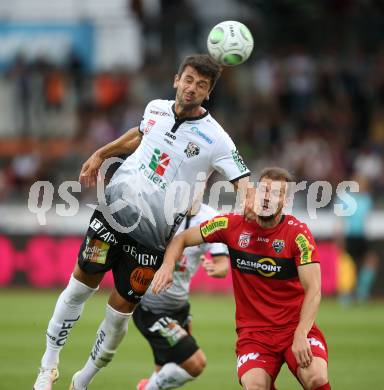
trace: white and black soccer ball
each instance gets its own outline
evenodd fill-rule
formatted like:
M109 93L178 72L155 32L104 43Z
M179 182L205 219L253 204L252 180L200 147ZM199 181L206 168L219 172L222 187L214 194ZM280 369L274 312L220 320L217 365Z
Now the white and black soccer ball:
M220 64L226 66L235 66L242 63L248 59L253 49L254 43L252 35L249 29L242 23L235 21L224 21L213 27L208 36L207 43L208 53Z

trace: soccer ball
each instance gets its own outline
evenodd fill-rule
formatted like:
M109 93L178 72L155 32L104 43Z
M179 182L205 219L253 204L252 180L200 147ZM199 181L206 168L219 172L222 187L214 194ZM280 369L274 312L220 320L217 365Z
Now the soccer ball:
M252 35L248 28L242 23L235 21L224 21L213 27L208 36L207 43L208 52L219 64L227 66L235 66L242 63L248 59L253 49L254 44Z

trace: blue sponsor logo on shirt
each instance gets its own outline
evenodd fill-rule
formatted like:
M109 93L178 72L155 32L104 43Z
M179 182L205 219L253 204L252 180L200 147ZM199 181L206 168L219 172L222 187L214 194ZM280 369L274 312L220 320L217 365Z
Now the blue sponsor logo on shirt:
M212 144L213 142L213 140L204 133L201 131L195 126L193 126L192 128L191 126L191 131L197 135L205 140L208 144Z

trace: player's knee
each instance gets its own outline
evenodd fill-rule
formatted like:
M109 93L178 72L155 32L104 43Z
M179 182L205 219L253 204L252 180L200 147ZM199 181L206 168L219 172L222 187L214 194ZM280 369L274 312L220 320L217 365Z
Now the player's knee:
M244 390L268 390L269 388L266 382L258 378L254 378L250 380L249 380L244 383L242 383L243 387Z
M267 377L268 376L262 375L255 375L253 372L252 374L248 371L241 379L241 383L243 387L244 390L269 390L270 388L270 382Z
M311 390L314 390L321 387L328 383L328 378L326 373L318 372L316 372L312 374L306 379L306 383L304 383L305 387Z
M96 292L98 288L94 288L90 287L82 282L78 280L72 275L65 290L63 291L63 295L64 301L67 305L72 306L76 306L82 304Z
M204 352L200 349L194 353L190 358L181 365L191 376L196 377L200 375L204 370L206 366L207 362L206 356L205 356Z

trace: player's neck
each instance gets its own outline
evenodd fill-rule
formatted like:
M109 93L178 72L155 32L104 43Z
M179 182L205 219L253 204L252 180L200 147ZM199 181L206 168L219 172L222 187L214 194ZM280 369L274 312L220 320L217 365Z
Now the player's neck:
M192 109L188 110L183 107L176 101L174 107L174 111L178 118L192 118L201 116L206 111L200 106L198 106Z
M263 219L258 216L256 216L256 222L264 229L270 229L276 227L281 222L283 217L282 213L279 213L271 219Z

